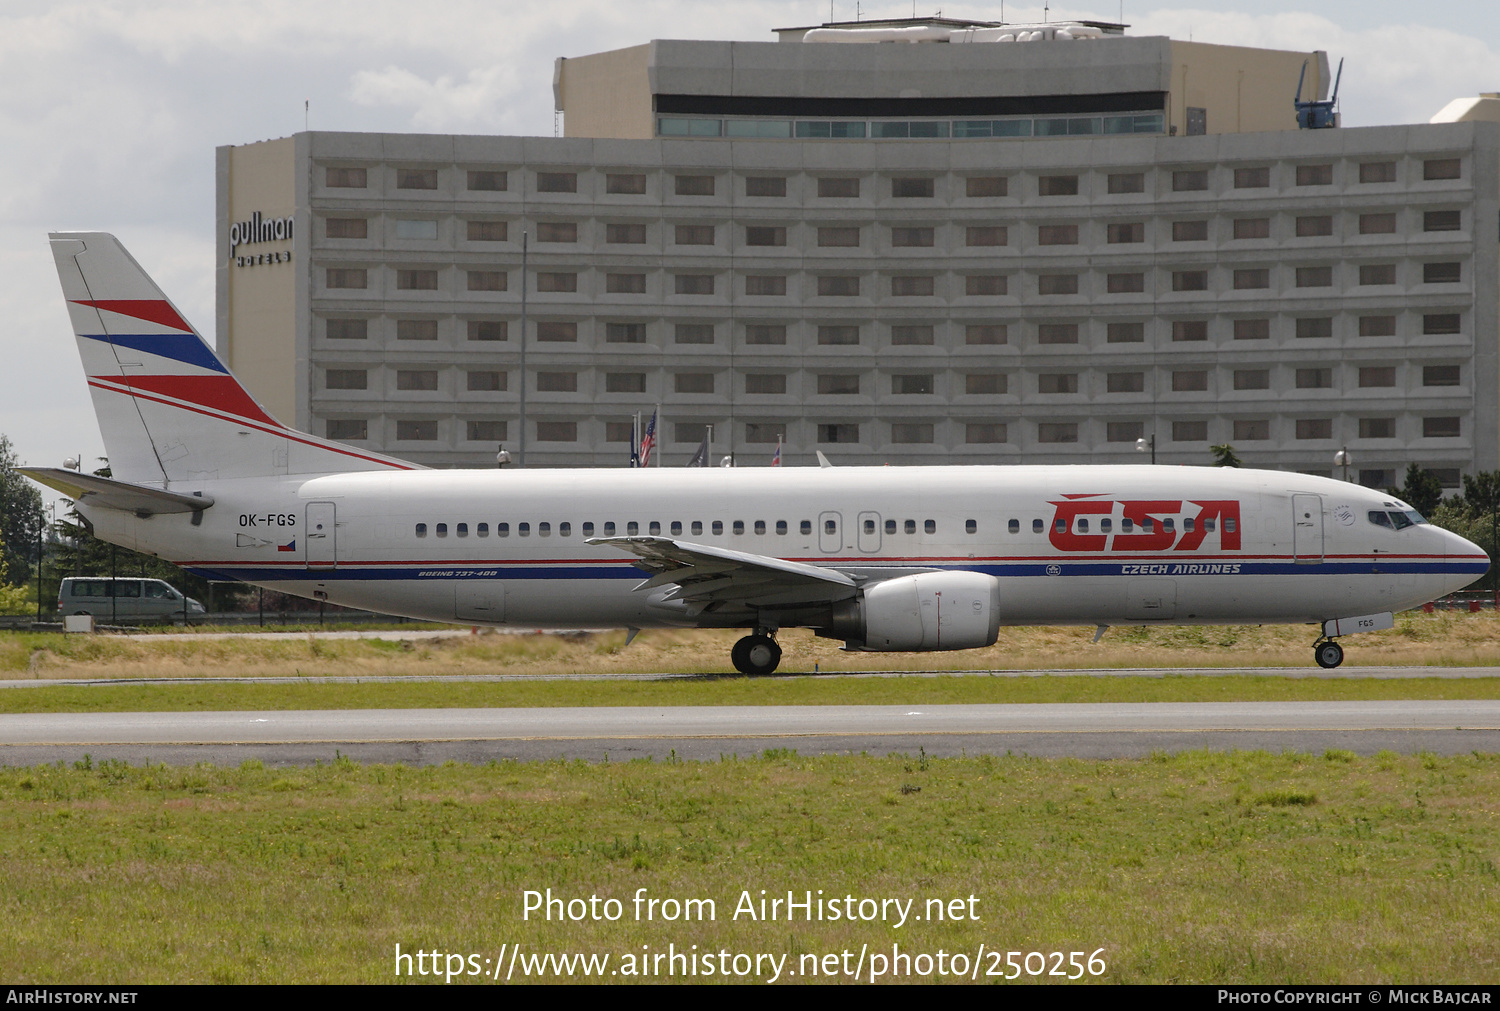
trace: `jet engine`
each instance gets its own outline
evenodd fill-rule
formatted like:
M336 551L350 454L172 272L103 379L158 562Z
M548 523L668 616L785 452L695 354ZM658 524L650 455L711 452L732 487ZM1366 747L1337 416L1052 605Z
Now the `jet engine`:
M936 651L970 649L991 645L997 640L1000 621L1000 584L995 577L968 571L923 573L890 579L866 588L859 596L835 605L831 622L819 634L846 639L846 649L869 651Z

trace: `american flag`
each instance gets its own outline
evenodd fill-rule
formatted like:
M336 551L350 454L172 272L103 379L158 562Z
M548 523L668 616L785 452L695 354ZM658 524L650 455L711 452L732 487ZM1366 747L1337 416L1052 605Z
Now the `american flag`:
M655 440L655 432L657 421L657 413L653 412L652 418L648 424L643 435L638 456L639 460L638 466L646 467L649 463Z
M781 466L782 450L782 443L780 438L778 438L778 445L770 466L777 467Z

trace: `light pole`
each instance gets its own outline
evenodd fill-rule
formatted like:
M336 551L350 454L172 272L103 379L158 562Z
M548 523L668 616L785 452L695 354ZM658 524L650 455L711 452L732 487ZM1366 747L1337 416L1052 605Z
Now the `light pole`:
M1150 462L1153 466L1156 462L1156 441L1154 431L1149 438L1139 438L1136 440L1135 447L1138 452L1150 452Z
M1336 467L1342 467L1343 471L1343 481L1349 482L1349 468L1352 462L1352 458L1346 446L1335 454L1334 461Z

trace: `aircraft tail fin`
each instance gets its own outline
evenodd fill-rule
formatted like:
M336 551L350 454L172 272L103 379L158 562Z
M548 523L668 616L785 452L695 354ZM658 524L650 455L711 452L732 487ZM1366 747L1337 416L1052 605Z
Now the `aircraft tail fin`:
M160 485L209 479L394 469L418 469L416 465L297 432L279 423L255 400L114 236L107 233L53 233L49 239L114 477L131 483Z

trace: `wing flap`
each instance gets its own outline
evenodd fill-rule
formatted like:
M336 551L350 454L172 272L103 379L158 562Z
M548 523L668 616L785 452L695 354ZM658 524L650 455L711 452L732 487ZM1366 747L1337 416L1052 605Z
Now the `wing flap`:
M622 549L638 556L635 566L651 574L637 589L676 586L661 598L703 606L716 605L770 606L783 601L803 603L838 600L852 595L859 584L856 579L838 570L757 554L655 536L589 538L588 544Z

